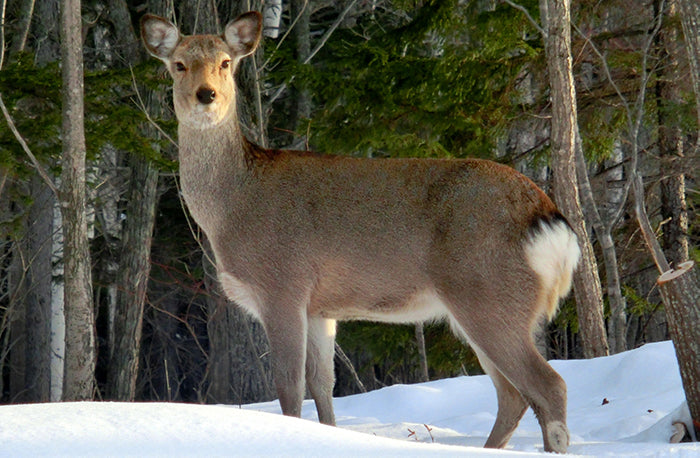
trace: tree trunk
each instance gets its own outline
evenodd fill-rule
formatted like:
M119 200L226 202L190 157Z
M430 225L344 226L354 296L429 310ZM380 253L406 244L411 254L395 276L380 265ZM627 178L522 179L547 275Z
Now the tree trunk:
M123 239L122 256L117 281L118 287L114 327L114 344L108 378L108 388L111 400L134 401L140 354L143 314L150 271L150 254L157 198L158 171L147 158L133 155L130 160L132 169Z
M429 375L424 331L424 327L423 323L416 323L415 326L415 330L416 342L418 350L419 358L419 375L418 382L425 382L429 381Z
M700 271L692 260L679 265L677 269L668 271L661 275L657 282L664 301L670 332L674 344L686 397L695 428L697 438L700 431Z
M551 136L551 162L554 176L553 185L555 201L574 229L578 237L582 253L581 261L574 277L574 285L583 351L585 358L608 355L608 346L602 314L603 308L602 293L597 271L597 266L584 221L578 194L578 183L575 166L575 153L578 128L575 92L572 69L570 30L570 0L540 0L541 15L545 23L545 49L551 89L552 109Z
M41 0L35 6L35 14L41 23L33 29L34 41L34 50L36 53L36 62L49 62L54 61L61 53L59 24L62 22L59 19L60 14L59 9L63 2L58 0Z
M614 354L627 350L627 324L626 301L622 293L616 250L612 233L612 229L616 223L614 214L606 223L601 214L595 201L589 178L586 164L581 143L580 135L577 134L576 159L576 167L582 204L600 244L606 273L606 288L610 311L608 335L610 349ZM624 202L617 202L613 206L624 205Z
M696 0L676 0L679 7L680 18L683 30L685 47L687 52L690 70L690 76L695 94L698 123L700 128L700 3ZM700 153L700 135L698 135L696 147L694 154Z
M302 66L310 54L311 50L310 33L310 13L311 7L307 0L293 0L291 3L291 17L297 22L294 26L293 33L296 44L296 59ZM294 93L296 97L295 112L295 122L294 129L299 136L292 140L291 149L308 149L308 138L304 135L298 134L306 129L306 123L311 115L311 97L308 90L301 88L295 88Z
M63 400L88 400L93 398L94 391L95 347L95 325L92 296L91 265L87 232L85 166L86 151L84 129L82 31L80 0L64 0L61 4L61 44L63 95L61 192L60 199L63 218L64 248L66 339L65 356L64 389Z
M60 228L54 226L53 214L55 198L51 190L37 174L32 179L31 185L35 199L28 215L29 230L25 236L26 252L31 255L24 258L28 263L23 285L26 292L23 296L24 300L26 343L25 376L24 394L20 399L25 402L47 402L50 398L50 367L51 355L50 342L51 328L50 324L52 297L52 265L53 231Z
M207 373L209 384L205 400L210 403L225 403L236 404L265 401L275 398L270 367L265 363L260 355L267 353L269 348L262 326L236 305L228 302L222 295L216 277L215 267L211 262L213 255L210 249L203 259L205 273L205 282L209 296L207 300L208 313L207 330L210 344L207 365Z
M28 38L35 5L35 0L22 0L19 6L20 12L17 16L18 20L17 29L17 33L12 42L11 53L14 54L25 50L26 44Z
M12 345L10 350L12 358L12 374L10 378L10 399L14 402L47 402L50 397L50 318L52 298L52 234L55 228L53 214L55 198L51 190L38 174L31 178L28 191L34 200L28 210L24 237L15 243L13 254L14 270L10 287L12 296L10 300L11 306L8 310L12 331Z
M263 13L263 32L264 36L274 39L278 39L282 13L282 0L267 0L264 2Z
M64 297L65 293L64 282L63 248L64 242L62 229L62 216L58 202L55 201L53 212L53 251L52 256L53 274L50 314L50 401L55 402L62 400L63 387L65 352L65 328Z
M141 340L144 308L151 267L150 259L153 229L155 224L157 198L158 170L146 157L130 154L128 160L131 173L128 188L126 218L123 229L121 253L116 282L116 298L112 331L112 343L107 388L108 396L114 400L132 401L135 397L141 349ZM122 59L131 64L137 63L139 54L134 46L139 41L131 24L131 20L126 3L121 0L110 0L110 18L117 31L117 41L122 52ZM159 111L163 99L150 93L146 97L150 108L155 106L155 111ZM151 5L155 13L167 15L166 8L159 5Z
M662 242L665 254L672 266L676 266L688 259L688 218L685 194L685 177L676 164L684 155L684 136L681 129L678 109L673 105L681 105L683 101L679 85L679 55L682 48L680 37L676 28L672 25L660 29L656 42L660 61L666 63L656 68L656 95L658 122L659 153L661 157L660 169L661 177L660 183L661 195L661 215L664 222L662 229ZM668 6L668 17L676 17L677 3L671 2ZM660 10L660 0L655 0L654 5L655 15L664 14Z

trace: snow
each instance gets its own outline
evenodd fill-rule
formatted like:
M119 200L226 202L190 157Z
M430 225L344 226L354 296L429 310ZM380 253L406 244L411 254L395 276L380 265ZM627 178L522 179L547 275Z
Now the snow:
M505 450L486 450L481 448L492 426L497 408L494 389L487 376L467 376L413 385L396 385L365 394L334 399L339 428L317 424L314 402L305 401L301 420L282 416L277 402L235 406L194 405L171 403L122 403L100 402L9 405L0 407L0 456L16 457L31 456L167 457L188 456L214 457L221 456L375 456L487 456L512 457L543 456L541 432L532 411L528 411ZM669 444L673 421L690 422L672 342L661 342L613 356L590 360L552 361L553 366L567 382L569 395L568 420L571 436L570 454L586 456L645 457L700 457L700 443Z

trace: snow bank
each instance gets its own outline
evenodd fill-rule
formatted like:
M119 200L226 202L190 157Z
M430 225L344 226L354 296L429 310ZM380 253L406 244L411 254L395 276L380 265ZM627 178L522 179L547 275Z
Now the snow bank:
M506 450L497 451L481 449L494 421L497 408L494 389L486 375L441 380L418 385L397 385L365 394L335 399L338 429L318 424L313 402L305 401L301 420L280 416L277 402L247 405L242 407L191 405L168 403L66 403L0 406L0 456L22 457L27 456L171 457L182 456L339 456L543 456L541 433L534 414L527 412ZM569 390L568 419L572 437L571 454L590 456L700 457L700 443L668 444L674 421L691 421L685 403L673 347L670 342L661 342L614 356L589 360L553 361L552 365L566 380Z

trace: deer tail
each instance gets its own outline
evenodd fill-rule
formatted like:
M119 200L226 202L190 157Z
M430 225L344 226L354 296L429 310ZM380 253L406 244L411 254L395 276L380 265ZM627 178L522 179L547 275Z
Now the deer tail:
M525 244L525 251L527 262L540 279L540 314L545 314L550 321L557 312L560 299L566 296L571 288L573 273L580 258L580 250L576 234L563 216L559 212L555 212L550 215L538 218L531 226Z

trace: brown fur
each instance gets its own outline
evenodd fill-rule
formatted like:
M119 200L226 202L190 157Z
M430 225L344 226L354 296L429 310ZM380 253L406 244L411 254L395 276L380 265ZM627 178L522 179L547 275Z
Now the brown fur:
M270 342L273 371L283 413L299 416L306 382L316 402L320 421L334 425L332 399L335 320L368 319L397 323L448 319L454 330L474 347L485 370L492 376L498 393L499 414L486 446L504 447L528 405L532 406L541 422L546 450L566 452L566 389L561 379L535 350L530 331L540 316L552 314L560 297L568 292L571 274L578 256L575 238L550 199L527 178L508 167L484 160L396 159L373 160L264 149L247 141L240 132L235 110L233 71L239 59L253 52L260 37L260 16L249 12L228 25L223 36L181 37L174 26L163 19L147 14L142 20L142 32L147 49L167 64L174 81L174 103L179 121L180 171L183 194L191 212L212 243L222 287L229 297L262 321Z

